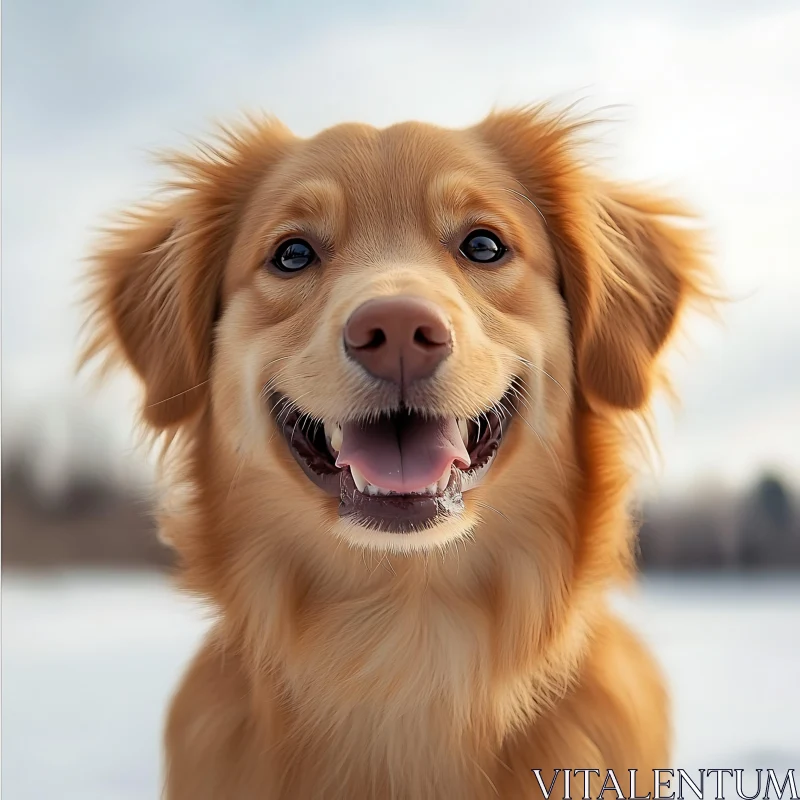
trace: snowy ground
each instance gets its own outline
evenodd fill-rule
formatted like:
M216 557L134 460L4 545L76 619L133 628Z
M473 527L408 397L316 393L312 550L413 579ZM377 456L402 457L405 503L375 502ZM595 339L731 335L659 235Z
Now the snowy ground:
M197 608L175 595L162 578L153 575L69 573L55 578L7 574L3 575L2 680L2 791L4 800L149 800L158 797L161 722L165 703L206 624ZM706 577L646 580L636 594L619 600L620 607L654 647L671 682L675 711L676 745L674 764L683 767L800 768L800 576L741 580Z

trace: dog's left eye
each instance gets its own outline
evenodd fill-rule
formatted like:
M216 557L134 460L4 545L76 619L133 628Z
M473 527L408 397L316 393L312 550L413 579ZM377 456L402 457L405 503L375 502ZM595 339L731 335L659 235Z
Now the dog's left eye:
M500 260L507 251L506 247L494 233L486 230L475 230L470 233L461 244L459 249L462 254L471 261L478 263L492 263Z
M303 239L292 239L280 244L270 262L281 272L293 273L304 269L309 266L315 261L317 256L310 244Z

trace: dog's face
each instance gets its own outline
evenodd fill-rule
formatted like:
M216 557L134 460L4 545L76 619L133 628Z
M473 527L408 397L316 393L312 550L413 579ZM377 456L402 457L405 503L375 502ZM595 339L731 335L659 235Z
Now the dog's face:
M321 500L319 529L330 527L326 507L338 515L334 530L359 542L390 547L419 546L461 535L475 524L468 494L492 478L493 462L520 408L541 437L548 437L546 400L563 407L566 398L544 390L543 375L568 392L571 360L566 310L559 292L555 262L542 219L498 159L473 136L410 124L383 131L353 126L336 128L297 145L258 186L244 213L228 262L211 391L230 445L243 448L267 476L284 467L275 451L288 448L298 463L289 467L302 483L303 509Z
M95 299L102 323L95 347L115 341L146 383L145 418L156 430L205 425L224 484L248 483L251 514L296 516L301 527L374 549L411 550L443 545L468 534L492 514L507 519L519 498L567 491L565 474L574 462L571 418L577 403L601 409L638 409L648 398L653 363L699 270L692 235L663 221L673 207L608 188L584 172L573 157L567 129L532 113L493 116L475 128L457 132L410 123L382 130L353 125L339 126L308 140L296 139L272 122L228 136L225 150L174 159L184 176L175 202L146 210L116 235L98 258Z

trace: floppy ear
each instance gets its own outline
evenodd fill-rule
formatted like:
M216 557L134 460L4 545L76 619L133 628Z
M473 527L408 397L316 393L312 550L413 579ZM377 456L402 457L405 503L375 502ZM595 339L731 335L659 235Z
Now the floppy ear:
M626 409L639 409L648 401L656 373L655 360L675 329L685 302L702 297L705 268L701 236L686 225L688 214L679 205L664 198L598 184L588 233L593 239L562 243L562 264L565 295L575 326L580 332L575 338L577 372L580 385L587 399ZM593 309L582 305L575 285L587 281L594 283L595 303Z
M201 408L207 399L214 323L221 307L221 288L225 265L235 232L237 219L249 194L283 150L291 135L275 121L267 120L233 131L223 131L215 145L199 146L193 154L171 154L164 159L178 174L167 186L173 196L167 202L144 205L122 216L93 255L88 299L90 338L82 356L84 362L101 353L112 364L123 362L133 368L145 386L142 415L146 423L157 430L172 429Z
M672 333L684 304L689 300L709 297L704 286L707 274L701 237L685 224L690 216L680 205L665 198L616 187L595 178L577 158L575 136L586 124L566 122L563 117L547 117L542 108L492 115L477 128L485 140L494 145L543 216L559 263L561 287L570 314L577 384L588 404L635 410L647 404L656 372L655 360Z

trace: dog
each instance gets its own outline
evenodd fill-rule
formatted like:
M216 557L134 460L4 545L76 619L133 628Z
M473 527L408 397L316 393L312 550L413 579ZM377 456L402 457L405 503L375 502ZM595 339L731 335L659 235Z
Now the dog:
M142 423L164 446L164 477L173 494L160 514L161 532L177 553L181 586L213 607L216 620L173 698L166 725L165 796L171 800L278 798L468 799L533 797L563 770L639 771L640 792L654 791L652 770L669 765L669 704L664 682L647 650L607 606L606 593L634 573L635 530L628 511L635 440L629 422L641 420L664 377L659 358L689 305L708 298L708 268L702 235L681 203L601 176L581 153L586 124L546 105L493 113L464 131L408 122L383 129L346 123L301 140L273 118L248 118L195 147L164 156L172 174L167 193L124 214L105 232L91 259L86 357L131 368L143 383ZM587 772L594 797L600 778Z

